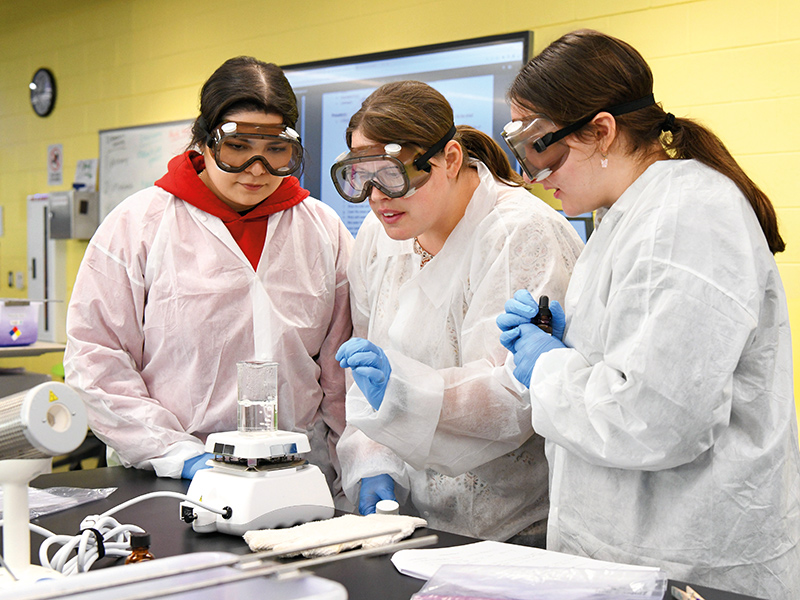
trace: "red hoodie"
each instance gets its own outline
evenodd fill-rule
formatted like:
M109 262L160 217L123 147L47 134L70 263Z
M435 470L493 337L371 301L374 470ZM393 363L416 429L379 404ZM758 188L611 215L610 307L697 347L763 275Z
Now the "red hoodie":
M284 178L277 190L255 207L244 215L240 214L217 197L203 182L197 175L205 168L203 156L195 151L188 151L169 161L167 174L157 181L155 185L202 210L221 219L255 270L258 265L266 237L268 216L295 206L309 196L310 192L300 187L298 180L292 176Z

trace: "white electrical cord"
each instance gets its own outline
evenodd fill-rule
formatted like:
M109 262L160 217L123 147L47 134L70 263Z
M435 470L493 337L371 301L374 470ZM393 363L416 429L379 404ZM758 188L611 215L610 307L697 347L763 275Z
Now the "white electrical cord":
M81 535L56 535L36 525L30 524L31 530L46 537L39 549L39 562L43 566L67 575L88 571L94 563L101 558L98 542L95 531L102 537L103 555L120 557L130 555L129 532L144 532L140 527L133 525L121 525L114 518L89 516L81 524ZM52 558L48 559L48 550L54 545L61 544L61 548L57 550ZM75 549L78 554L70 557Z
M46 538L42 543L39 550L39 559L41 566L60 572L67 575L88 571L95 562L104 556L127 556L131 553L129 541L131 532L143 533L143 529L135 525L121 525L112 515L128 507L144 500L160 497L176 498L220 515L229 514L229 509L216 507L192 499L183 494L173 492L164 491L145 494L125 502L99 515L88 515L80 524L81 533L77 535L57 535L44 528L34 524L29 524L30 530ZM61 548L56 551L52 559L48 558L48 551L54 544L62 544ZM102 538L103 553L101 553L98 537ZM70 559L74 549L78 553Z

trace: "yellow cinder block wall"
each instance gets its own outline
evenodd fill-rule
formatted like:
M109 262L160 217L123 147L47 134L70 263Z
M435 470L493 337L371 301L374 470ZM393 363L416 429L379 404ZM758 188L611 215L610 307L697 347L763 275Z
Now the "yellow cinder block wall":
M701 119L716 131L752 177L768 193L777 208L788 250L777 257L787 295L794 336L795 399L799 398L800 340L800 135L800 3L795 0L605 0L497 0L493 2L465 2L461 0L314 0L289 4L270 0L194 0L188 3L175 0L41 0L35 3L0 0L0 204L4 210L3 234L0 238L0 297L27 297L27 291L6 287L7 272L26 271L26 195L66 188L71 183L77 160L97 157L99 130L195 117L199 87L215 68L231 55L248 54L283 65L524 30L534 31L535 53L565 32L582 27L596 28L627 40L643 53L655 73L657 99L673 114ZM30 108L27 85L36 69L45 66L55 73L59 90L53 115L39 119ZM48 188L45 164L48 144L63 143L65 187ZM0 366L20 365L46 373L62 359L56 354L33 359L0 361ZM86 243L68 242L68 293L75 276Z

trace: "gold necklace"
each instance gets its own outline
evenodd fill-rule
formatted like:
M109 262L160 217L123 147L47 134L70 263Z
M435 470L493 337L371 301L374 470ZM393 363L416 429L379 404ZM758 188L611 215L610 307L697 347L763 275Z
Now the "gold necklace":
M413 246L414 252L420 256L421 258L420 268L424 267L428 262L434 258L434 255L426 251L420 244L417 237L415 237Z

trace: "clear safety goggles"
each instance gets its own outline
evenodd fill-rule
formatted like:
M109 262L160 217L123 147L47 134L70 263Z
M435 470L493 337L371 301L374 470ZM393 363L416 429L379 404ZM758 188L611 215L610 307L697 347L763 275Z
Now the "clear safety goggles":
M542 116L534 116L523 120L511 122L505 125L501 135L529 179L534 182L539 182L545 179L564 164L569 154L570 148L561 138L557 140L547 139L546 135L560 133L557 127L549 118Z
M431 173L430 158L437 154L456 133L456 129L454 125L448 133L425 153L417 156L413 148L405 148L397 143L372 146L344 153L338 157L331 169L331 176L338 193L346 200L353 203L360 203L367 199L374 187L390 198L410 197L429 180Z
M613 116L618 116L655 104L654 96L651 94L640 99L597 111L559 130L552 120L542 115L533 115L525 119L506 124L501 135L529 179L534 182L541 182L563 165L569 154L570 148L563 140L567 136L582 128L601 112L607 112Z
M210 134L208 144L213 150L215 162L221 170L232 173L241 173L256 161L260 161L270 174L277 176L287 176L298 170L302 164L303 150L299 135L291 128L281 125L266 125L228 121L221 124Z

